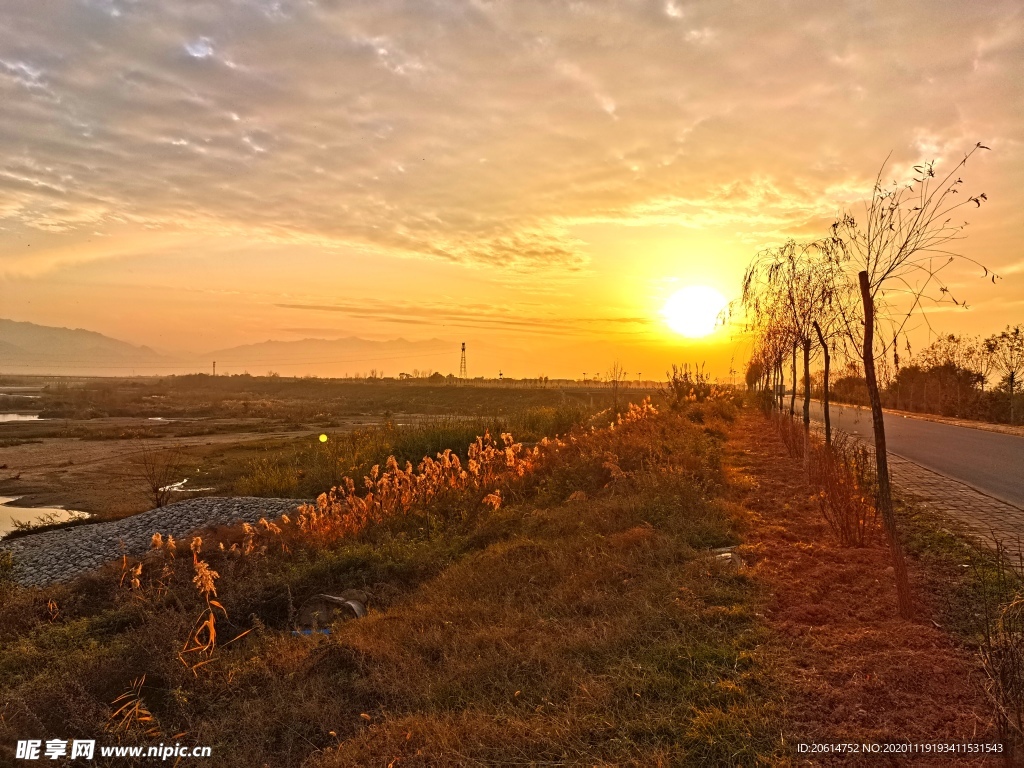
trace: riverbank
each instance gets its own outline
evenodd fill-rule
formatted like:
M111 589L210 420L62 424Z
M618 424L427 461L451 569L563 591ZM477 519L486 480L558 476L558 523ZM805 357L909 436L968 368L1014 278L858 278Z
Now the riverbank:
M262 518L270 520L291 512L307 500L248 497L219 498L203 497L181 501L115 521L78 525L26 535L9 541L0 539L0 555L7 552L12 558L11 576L20 586L43 586L68 581L123 556L140 557L150 549L153 534L183 538L188 534L206 527L229 525L243 522L256 523Z

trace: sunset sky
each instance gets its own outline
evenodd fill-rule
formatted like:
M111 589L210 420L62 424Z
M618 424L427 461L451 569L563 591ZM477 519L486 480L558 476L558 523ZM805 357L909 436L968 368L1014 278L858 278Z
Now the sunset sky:
M509 350L505 375L576 376L619 357L630 372L705 359L722 371L743 346L728 329L695 343L672 332L658 313L674 290L699 283L735 299L744 267L759 247L823 233L838 210L865 198L881 162L892 152L889 176L900 179L919 160L958 158L979 140L993 149L973 159L963 175L966 191L986 193L991 203L974 213L960 249L1004 277L994 286L971 268L949 274L952 286L972 308L935 315L938 330L986 334L1024 320L1024 10L1019 0L975 2L557 2L553 0L220 0L5 0L0 13L0 317L91 330L174 354L305 337L469 341L476 349ZM502 355L493 354L472 373L494 376ZM457 371L458 352L423 366Z

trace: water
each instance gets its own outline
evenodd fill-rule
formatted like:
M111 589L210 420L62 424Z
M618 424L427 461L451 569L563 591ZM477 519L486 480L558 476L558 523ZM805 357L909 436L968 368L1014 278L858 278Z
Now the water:
M19 497L0 497L0 538L16 529L15 522L38 523L62 522L87 517L86 513L54 507L50 508L37 508L21 507L11 504L17 501Z
M33 421L40 420L39 414L0 413L0 423L5 422Z
M216 489L210 487L198 487L184 488L189 478L186 478L182 480L160 488L159 491L170 492L191 492L212 491Z

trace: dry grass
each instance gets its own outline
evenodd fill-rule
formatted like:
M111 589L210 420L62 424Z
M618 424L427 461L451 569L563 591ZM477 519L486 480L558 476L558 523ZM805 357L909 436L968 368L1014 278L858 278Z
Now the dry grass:
M16 738L94 738L125 703L151 719L131 718L115 735L126 742L151 743L149 729L213 747L219 766L389 764L424 765L561 761L594 764L753 764L773 762L780 754L772 672L760 650L765 638L752 611L758 592L745 575L712 564L705 551L737 542L743 516L717 497L723 484L718 454L724 422L709 412L702 427L681 415L645 414L528 450L502 439L457 462L446 454L411 471L396 463L297 516L253 527L206 532L190 557L170 557L167 541L120 582L118 568L49 590L6 590L0 598L0 749L12 748ZM331 636L293 637L288 629L293 607L313 594L361 588L374 595L368 618L334 625ZM59 604L56 619L46 600Z
M369 473L374 465L384 466L390 456L403 466L408 462L417 463L425 456L431 457L448 449L463 460L468 459L466 447L474 442L478 435L512 433L519 439L533 443L545 437L568 433L573 429L589 423L595 414L595 409L567 402L554 407L534 407L513 410L497 417L483 418L440 416L412 419L400 424L390 420L379 426L346 431L326 431L327 442L309 441L292 450L278 450L254 457L233 486L237 494L251 496L314 497L334 486L343 485L346 477L360 478Z
M403 764L428 765L517 761L632 764L716 763L751 764L772 753L765 674L758 664L759 635L749 606L750 586L744 577L717 569L695 551L707 532L692 524L707 514L691 489L677 486L674 493L646 494L572 503L537 511L522 532L459 563L387 613L344 627L337 640L356 653L366 674L357 681L357 691L373 702L372 723L356 738L318 761L323 766L386 764L401 756Z
M866 546L877 529L877 512L874 504L876 484L872 457L867 448L844 433L836 431L830 446L815 436L810 440L809 482L818 489L818 509L842 546Z
M503 386L454 386L395 381L357 382L351 380L254 376L207 376L202 374L140 379L82 379L68 384L29 379L22 383L45 385L40 398L26 405L31 409L40 408L45 418L73 420L131 416L176 418L261 419L292 423L315 423L327 428L354 416L389 416L406 412L444 416L452 414L492 417L538 407L559 407L565 404L591 404L600 409L612 405L613 392L599 388L587 393L564 393L558 388Z
M862 547L866 545L876 531L878 519L876 505L877 484L872 455L865 445L842 431L833 430L831 445L826 445L821 434L804 428L802 421L774 409L766 409L765 413L782 443L789 457L804 459L803 468L807 482L817 502L820 513L842 546Z
M893 591L885 584L886 550L877 542L842 548L831 536L801 471L761 419L720 398L634 418L529 448L499 438L460 455L443 454L412 469L391 462L361 484L346 485L305 513L253 526L203 532L201 542L175 543L161 537L143 563L124 562L69 586L24 591L0 582L0 751L20 738L95 738L104 731L127 744L175 740L212 746L217 766L510 765L774 765L795 762L794 741L904 738L923 741L993 738L985 701L968 656L932 623L895 620ZM332 634L296 638L289 630L295 607L313 595L363 589L372 596L367 618L332 624ZM739 543L747 565L738 571L709 557L708 549Z
M970 609L954 617L966 642L977 649L985 676L985 689L994 707L997 731L1013 759L1019 763L1024 755L1024 566L1018 541L1016 550L999 542L995 552L967 552L970 566Z
M794 416L788 415L776 409L771 409L769 413L769 417L789 456L793 458L802 458L804 453L805 441L804 429L802 423Z

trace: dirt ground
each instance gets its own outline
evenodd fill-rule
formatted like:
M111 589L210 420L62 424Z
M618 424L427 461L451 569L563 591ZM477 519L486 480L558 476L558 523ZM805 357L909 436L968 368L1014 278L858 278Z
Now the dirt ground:
M136 464L141 451L166 451L181 447L188 468L189 486L214 489L203 493L231 494L232 484L251 458L259 452L278 448L290 441L315 438L319 431L314 424L298 430L254 420L206 420L155 426L150 419L120 417L69 423L79 436L54 436L55 425L38 422L6 423L0 429L0 496L20 497L19 506L42 507L57 506L91 513L108 520L147 510L153 506ZM355 420L339 428L354 428L370 421ZM161 429L166 429L163 437L149 437Z
M727 462L737 490L737 500L754 515L747 542L756 577L766 585L768 596L764 614L782 641L778 661L790 686L786 694L787 740L799 743L879 742L948 743L971 741L996 742L992 710L982 687L982 672L973 658L936 626L927 600L924 575L914 561L909 563L918 601L918 616L910 621L897 618L892 570L881 530L867 548L841 548L832 536L803 480L800 462L788 457L778 436L758 412L745 412L727 444ZM992 760L918 758L898 764L992 764ZM860 763L862 758L814 756L809 763ZM863 758L868 764L878 764L878 758Z

